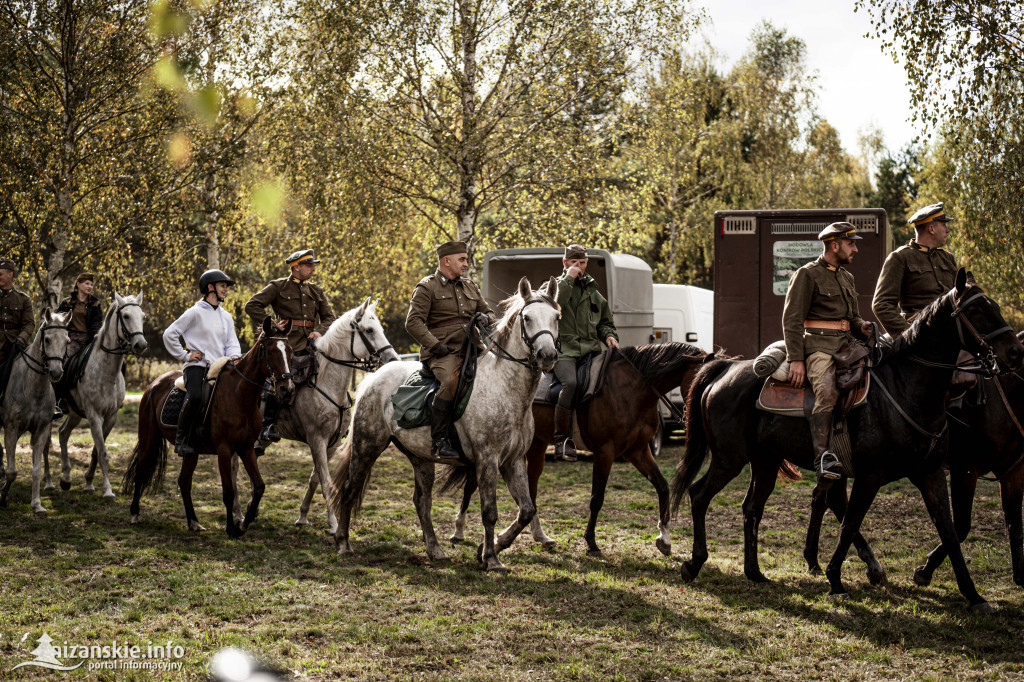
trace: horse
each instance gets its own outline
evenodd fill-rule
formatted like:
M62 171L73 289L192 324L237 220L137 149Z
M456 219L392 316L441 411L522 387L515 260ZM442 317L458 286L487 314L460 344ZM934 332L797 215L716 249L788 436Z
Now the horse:
M286 401L294 389L289 366L293 351L287 341L290 321L278 328L268 317L264 322L261 335L251 349L237 361L223 358L212 365L209 374L218 374L216 390L208 409L209 434L198 444L197 451L216 453L221 480L223 501L227 510L226 532L230 538L241 537L255 519L265 486L259 471L254 445L262 423L258 402L267 379L271 378L281 399ZM132 525L140 522L140 498L149 485L160 485L166 468L167 442L174 443L176 428L161 425L160 414L165 398L183 372L176 370L161 375L148 386L141 400L139 410L139 436L122 483L122 492L134 494L130 509ZM244 518L239 523L231 512L236 497L231 457L238 454L252 483L253 493ZM193 531L206 530L198 521L191 498L192 477L198 461L198 454L184 457L178 481L186 514L187 527Z
M124 377L121 372L125 354L141 355L148 346L143 334L143 323L146 316L141 307L143 296L141 290L138 295L122 297L115 292L113 304L108 308L103 323L94 341L93 352L88 356L81 379L70 391L70 411L58 430L62 463L61 488L68 491L71 486L71 466L68 450L68 443L72 432L84 417L88 423L93 441L91 462L85 474L85 492L94 492L93 480L98 463L103 477L103 498L115 499L108 473L108 455L105 442L115 424L126 393ZM45 489L52 489L47 448L45 454Z
M334 321L324 335L310 345L318 359L316 374L298 388L292 405L283 409L277 424L277 429L282 438L306 443L309 447L314 465L295 526L308 525L307 514L319 483L327 501L332 491L328 461L336 449L346 426L345 418L350 407L349 389L356 369L370 371L377 365L400 359L388 341L376 313L377 302L367 298L361 305L348 311ZM328 503L327 515L331 534L337 529L336 516Z
M962 268L957 274L955 287L924 309L895 344L886 360L871 370L872 388L864 405L846 416L852 444L855 477L838 544L826 570L831 595L848 595L841 579L842 562L880 486L906 476L918 487L942 541L951 558L960 591L974 612L987 613L993 609L977 592L966 565L952 521L942 463L948 437L944 398L961 348L974 354L985 367L1016 370L1024 360L1024 348L1002 317L997 306ZM813 457L806 419L780 416L755 409L755 401L763 381L754 374L751 361L717 360L699 373L688 395L688 443L672 482L672 509L677 509L684 492L689 492L694 526L693 554L680 568L683 581L694 581L708 556L705 517L710 500L750 462L752 474L750 486L743 503L745 540L745 575L754 582L766 582L757 560L757 532L765 504L784 458L810 469ZM713 454L710 469L698 482L692 483L707 456L709 447Z
M454 424L466 461L458 464L475 473L481 493L481 507L485 537L476 554L486 570L507 571L498 556L532 519L535 510L529 490L523 454L535 431L531 406L543 370L551 371L557 359L559 306L548 294L533 290L525 276L519 282L517 294L502 302L506 309L490 339L490 351L478 357L473 393L464 414ZM393 394L420 365L416 363L389 363L361 382L353 409L348 437L339 454L339 464L333 474L334 494L332 500L338 520L335 542L339 555L353 554L348 538L352 511L358 511L367 487L372 466L391 441L408 457L415 471L415 502L429 559L442 562L448 559L436 540L431 517L431 505L436 463L442 461L431 457L430 427L401 429L394 419ZM519 508L518 518L494 540L494 527L497 520L496 486L499 470ZM548 291L555 291L555 280L551 278Z
M12 351L13 355L8 383L0 404L0 423L3 427L7 454L6 480L0 493L0 507L6 507L9 490L16 477L15 457L18 438L25 432L30 432L33 460L31 505L35 513L44 514L47 510L41 505L40 490L44 452L49 443L52 418L56 403L55 394L51 384L58 382L63 374L63 361L69 337L67 327L71 313L54 313L47 307L43 312L40 325L30 345L21 351ZM0 446L0 456L4 450Z
M596 541L596 521L603 504L610 471L615 460L621 457L631 464L654 486L659 502L659 534L655 542L656 548L666 556L671 554L669 487L650 449L650 444L659 424L658 401L665 393L678 386L685 395L693 378L708 359L716 357L688 344L675 342L623 348L609 352L602 385L592 399L575 409L583 444L593 452L594 459L589 522L584 536L589 556L604 559L603 554ZM537 504L538 482L544 468L546 447L554 441L554 406L535 402L532 406L535 429L526 457L531 499ZM470 498L477 487L471 478L466 483L451 542L462 542ZM532 537L548 549L557 543L544 533L538 512L531 521Z

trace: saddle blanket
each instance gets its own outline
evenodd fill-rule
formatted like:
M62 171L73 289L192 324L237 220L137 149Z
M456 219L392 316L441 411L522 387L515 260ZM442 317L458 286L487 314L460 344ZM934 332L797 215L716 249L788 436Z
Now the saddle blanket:
M805 417L810 415L814 405L815 400L813 391L808 382L801 388L796 388L787 381L777 379L774 375L766 379L756 403L758 409L786 416ZM857 387L857 392L853 407L861 406L866 402L870 384L870 373L865 373L865 381Z
M591 399L600 389L603 383L608 353L604 352L591 354L581 363L577 367L577 392L574 407L578 407ZM543 372L534 399L534 403L548 405L556 405L562 386L561 382L555 377L554 372Z
M392 396L394 411L393 417L400 428L410 429L429 425L433 396L440 386L440 382L428 371L422 372L418 370L412 373L404 383ZM455 407L451 420L453 424L464 415L475 382L470 382L465 394Z

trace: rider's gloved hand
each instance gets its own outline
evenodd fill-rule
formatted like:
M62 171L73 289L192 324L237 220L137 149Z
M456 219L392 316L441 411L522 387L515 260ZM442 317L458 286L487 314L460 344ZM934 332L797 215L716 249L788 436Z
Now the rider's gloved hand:
M13 342L13 346L16 351L24 350L27 346L26 341L20 336L15 338Z
M443 342L439 342L430 348L430 352L431 356L439 358L447 355L453 352L452 348Z

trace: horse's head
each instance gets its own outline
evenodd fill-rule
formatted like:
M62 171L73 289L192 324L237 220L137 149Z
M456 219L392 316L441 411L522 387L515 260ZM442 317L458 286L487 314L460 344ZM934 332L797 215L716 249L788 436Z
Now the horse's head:
M976 357L981 365L993 371L1012 371L1020 368L1024 362L1024 346L1002 316L998 304L985 294L974 280L973 275L962 268L958 271L953 292L955 308L952 314L955 320L961 346Z
M143 333L143 326L146 316L141 307L143 296L142 290L135 296L120 296L115 290L114 295L114 311L117 334L119 345L130 349L133 354L139 355L147 351L148 345Z
M401 359L398 355L386 337L382 326L376 314L377 301L372 301L368 296L360 306L352 311L350 351L353 356L360 360L367 360L372 357L382 364Z
M519 312L521 335L537 365L544 371L551 371L558 358L560 309L552 294L532 290L529 280L525 276L519 281L518 294L523 302ZM547 292L557 292L557 282L552 276L548 283Z
M288 341L288 334L291 328L291 321L289 320L282 324L276 324L268 315L262 326L262 333L257 342L259 346L260 365L263 372L271 378L276 395L285 403L290 398L295 389L290 368L290 362L293 355L293 350Z
M48 306L43 312L41 323L37 336L37 342L40 346L41 353L50 381L54 383L59 382L63 375L63 362L69 338L67 327L71 317L71 313L54 313Z

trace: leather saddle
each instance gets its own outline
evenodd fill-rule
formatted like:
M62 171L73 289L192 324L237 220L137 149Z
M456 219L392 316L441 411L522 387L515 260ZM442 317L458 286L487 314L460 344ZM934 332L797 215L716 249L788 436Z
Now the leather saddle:
M181 410L185 400L185 389L183 376L179 376L175 381L173 389L166 394L158 411L162 426L170 428L176 428ZM205 426L209 419L209 413L213 398L215 395L221 373L225 366L229 362L229 358L221 358L213 363L208 369L203 381L202 404L199 412L200 418L196 426L200 428ZM198 443L199 438L195 438Z
M839 422L852 408L865 404L870 386L870 374L868 370L868 361L871 351L867 344L856 342L843 348L833 357L836 375L836 387L839 393L835 409ZM815 401L814 392L807 380L801 388L794 387L787 379L779 378L788 376L789 364L785 363L766 379L757 401L757 407L762 410L788 416L807 417L811 415Z
M292 375L292 380L296 387L306 383L317 374L317 364L315 352L294 354L289 364Z
M578 407L591 399L600 389L603 384L608 355L607 351L589 354L577 367L577 391L574 407ZM557 403L562 384L555 376L553 372L543 372L534 399L534 404L553 405Z

